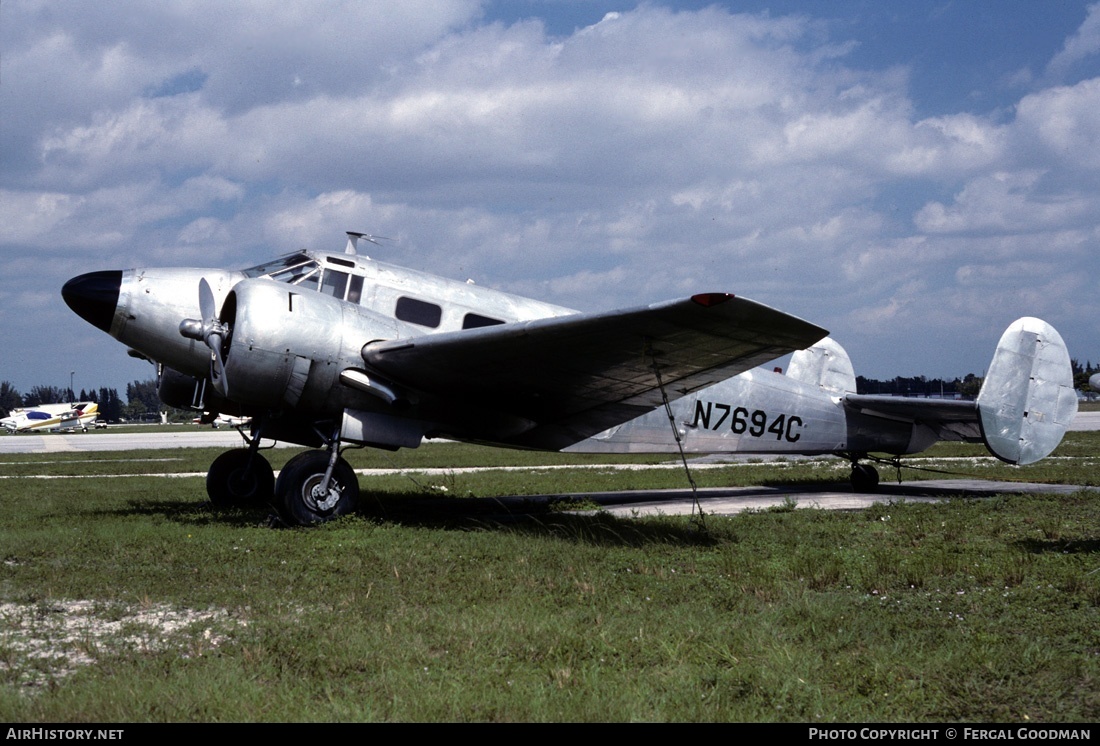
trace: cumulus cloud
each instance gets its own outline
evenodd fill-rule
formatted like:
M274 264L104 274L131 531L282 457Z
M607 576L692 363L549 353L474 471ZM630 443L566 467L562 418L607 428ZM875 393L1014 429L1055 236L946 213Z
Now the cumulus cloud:
M1094 196L1077 193L1068 193L1039 196L1037 187L1041 173L1025 171L1013 173L1000 172L971 180L948 207L938 202L929 203L916 214L915 222L918 229L927 233L991 232L996 233L1039 233L1093 219L1100 205Z
M1052 58L1047 67L1048 75L1061 79L1075 65L1100 53L1100 3L1088 6L1087 17L1077 31L1068 38L1059 52Z
M1100 165L1100 109L1097 105L1100 100L1100 77L1083 81L1072 86L1059 86L1026 96L1018 103L1016 124L1016 142L1020 147L1022 157L1030 156L1039 161L1056 163L1060 169L1071 171L1083 171L1094 176Z

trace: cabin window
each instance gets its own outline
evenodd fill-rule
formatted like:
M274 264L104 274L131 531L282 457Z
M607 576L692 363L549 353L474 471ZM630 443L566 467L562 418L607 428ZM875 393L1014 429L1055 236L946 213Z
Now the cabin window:
M399 297L396 303L395 316L400 320L431 328L437 328L441 322L442 312L441 307L435 304L408 297Z
M472 313L467 313L464 317L462 327L464 329L469 329L478 328L502 324L506 322L501 320Z

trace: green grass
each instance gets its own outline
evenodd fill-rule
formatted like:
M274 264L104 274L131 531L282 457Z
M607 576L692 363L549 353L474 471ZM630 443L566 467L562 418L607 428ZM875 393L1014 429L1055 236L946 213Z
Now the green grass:
M419 468L519 464L532 471L362 478L364 514L312 530L272 530L265 510L212 513L203 502L203 477L149 477L156 472L204 472L213 451L0 456L0 526L0 716L0 721L595 721L965 721L1092 722L1100 715L1100 502L1096 494L957 499L941 504L894 503L856 512L780 509L706 519L705 529L680 518L619 519L600 512L577 516L534 502L521 511L481 510L493 497L685 485L680 471L537 470L566 457L443 444L400 453L348 452L356 468ZM1098 434L1070 433L1055 458L1032 467L973 466L985 476L1094 485ZM827 459L695 472L701 485L847 481L846 469ZM446 486L456 509L380 511ZM931 454L943 458L976 457L985 449L942 445ZM45 480L12 475L128 474L132 476ZM622 463L624 458L567 457L571 462ZM295 451L280 449L268 453L277 469Z

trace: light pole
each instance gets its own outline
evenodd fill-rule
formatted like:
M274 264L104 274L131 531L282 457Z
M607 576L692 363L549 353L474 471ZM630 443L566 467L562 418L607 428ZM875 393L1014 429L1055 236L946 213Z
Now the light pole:
M70 399L70 403L75 403L75 394L73 390L75 371L70 371L70 386L69 391Z

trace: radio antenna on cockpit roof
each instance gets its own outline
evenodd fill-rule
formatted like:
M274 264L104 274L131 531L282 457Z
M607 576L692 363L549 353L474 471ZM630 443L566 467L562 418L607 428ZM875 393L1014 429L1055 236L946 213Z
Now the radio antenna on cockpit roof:
M348 238L348 243L345 250L346 254L356 255L357 251L357 244L359 239L363 239L376 245L381 245L378 239L385 240L392 240L385 237L372 235L364 233L351 231L345 231Z

